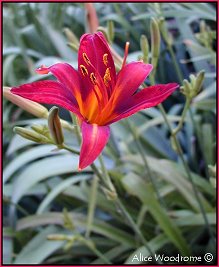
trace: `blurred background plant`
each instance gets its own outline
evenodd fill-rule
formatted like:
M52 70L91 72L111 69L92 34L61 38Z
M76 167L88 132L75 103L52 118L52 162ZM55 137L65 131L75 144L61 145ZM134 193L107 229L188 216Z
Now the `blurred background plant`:
M4 264L11 264L134 264L138 264L142 261L133 261L134 255L141 253L146 256L156 252L172 256L177 254L202 256L209 251L215 256L212 263L216 263L216 67L216 6L212 3L99 3L92 4L71 3L3 3L3 85L10 87L46 78L33 72L36 68L42 65L48 66L58 62L68 62L77 69L77 51L80 37L84 32L100 30L105 33L112 48L117 68L121 67L120 59L123 55L126 40L130 42L129 62L140 59L146 63L151 62L157 67L145 84L176 82L182 87L159 107L147 109L122 122L112 125L112 136L103 154L104 164L121 200L121 206L117 206L108 192L103 191L95 174L90 167L78 174L77 169L78 156L64 150L56 150L54 145L41 140L39 145L12 132L15 126L25 127L30 131L48 136L47 119L36 117L8 101L6 92L3 101L3 224ZM71 117L67 111L60 109L60 117L70 123L63 125L63 132L66 144L79 152L76 129L71 124ZM21 134L22 129L16 127L15 132ZM98 169L102 166L97 159L96 165Z

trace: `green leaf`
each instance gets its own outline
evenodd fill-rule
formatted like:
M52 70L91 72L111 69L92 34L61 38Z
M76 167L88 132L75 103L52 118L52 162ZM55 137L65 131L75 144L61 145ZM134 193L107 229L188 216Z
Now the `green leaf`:
M55 187L51 190L49 194L47 194L47 195L41 203L38 208L36 213L38 214L42 214L45 210L49 208L50 203L61 193L70 186L78 182L86 180L90 178L90 174L89 176L77 175L78 176L73 176L61 182Z
M147 184L141 180L138 176L133 173L130 173L124 177L122 181L124 186L129 193L139 198L144 205L147 205L148 209L161 228L171 241L172 241L182 254L187 256L191 254L190 250L183 236L182 235L180 230L175 224L168 216L164 210L160 205L158 201L155 196L154 191L151 185Z
M13 264L39 264L43 262L46 258L52 254L58 249L64 246L65 241L51 241L47 240L47 235L57 233L57 227L53 226L48 226L48 227L41 231L34 237L23 247L21 251L17 256ZM60 230L59 228L59 232L60 234Z
M207 165L211 165L215 163L213 158L214 150L214 143L213 132L212 125L209 123L204 123L202 126L202 137L203 145L204 155Z
M92 225L91 230L93 232L104 236L119 243L132 247L135 246L135 242L134 237L126 232L115 227L102 221L102 220L95 219ZM16 230L18 231L23 230L29 228L34 228L39 226L55 224L56 225L62 225L63 227L63 214L58 212L51 212L49 213L44 213L44 214L28 216L24 218L19 220L16 225ZM79 214L75 212L68 212L68 214L72 216L72 219L74 224L78 229L82 229L85 232L87 224L87 219L85 215Z
M47 145L43 144L45 145L40 145L36 147L34 147L20 154L11 161L6 167L3 172L3 183L4 183L18 170L23 167L28 163L42 157L51 156L53 156L57 154L61 154L66 153L64 150L55 152L57 151L52 152L53 149L54 151L55 146L53 145Z
M192 103L192 106L199 110L207 111L211 111L215 113L216 113L216 99L207 99L203 100Z
M149 247L154 251L158 251L159 250L165 245L169 242L169 241L164 234L160 234L148 242ZM142 262L141 260L136 262L136 260L133 260L136 254L137 255L142 255L145 257L150 256L154 257L150 253L145 246L144 246L137 248L126 260L124 264L138 264Z
M67 173L71 173L77 170L77 160L78 162L77 156L71 154L67 155L61 155L43 159L28 165L17 177L13 184L13 189L12 200L14 203L18 203L22 196L32 187L36 184L43 180L47 179L47 178L55 175L59 175Z
M187 178L186 174L184 169L177 164L168 160L162 159L158 159L150 157L146 157L151 170L155 175L155 177L158 177L163 180L175 186L177 190L185 199L191 206L194 210L199 212L200 208L198 203L194 196L193 190L191 185ZM192 173L192 176L195 184L200 185L205 193L205 191L213 195L215 193L213 187L209 183L199 176ZM134 162L137 164L143 165L143 161L139 155L134 155L132 156L128 156L123 158L129 161ZM204 197L204 196L200 194L201 201L206 211L210 212L214 210L209 203Z
M11 264L12 262L13 246L13 233L11 228L8 228L4 227L3 230L3 247L2 245L3 251L3 264Z

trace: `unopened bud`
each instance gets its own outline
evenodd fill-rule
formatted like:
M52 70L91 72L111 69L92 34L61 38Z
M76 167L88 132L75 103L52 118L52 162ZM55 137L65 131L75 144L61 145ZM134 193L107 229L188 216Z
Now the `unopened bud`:
M180 87L181 92L188 98L191 99L198 95L199 91L200 93L201 87L202 86L204 79L204 75L205 73L202 69L195 77L192 73L190 76L190 81L189 83L187 79L183 80L183 86Z
M56 108L55 106L50 109L48 119L48 125L50 133L56 145L62 145L64 141L64 138L61 124L60 119L58 115L59 110L57 106Z
M30 140L37 143L48 143L49 141L46 137L39 134L32 130L26 128L20 127L14 127L13 131L17 134L21 136L26 139Z
M74 230L75 228L75 226L74 226L72 218L68 212L66 208L64 208L63 211L63 223L65 228L70 230Z
M60 241L68 239L67 238L67 236L66 235L56 234L51 234L47 236L47 240L53 240Z
M203 70L201 70L197 75L195 86L195 89L196 95L200 92L204 79L205 75L205 71Z
M158 24L156 19L152 17L150 26L151 38L151 46L152 62L151 62L154 68L155 69L157 65L160 49L160 33Z
M86 3L84 4L86 12L86 18L87 22L86 26L89 28L87 30L91 33L92 33L96 32L99 25L98 17L96 11L95 7L94 7L93 3Z
M78 52L79 47L76 45L72 43L67 43L67 47L68 45L73 51Z
M40 104L24 98L19 96L12 93L11 92L9 87L3 87L3 96L10 101L24 110L33 115L40 118L47 118L48 116L48 111L45 107Z
M68 28L64 28L63 31L67 38L70 43L75 45L75 46L79 48L79 41L75 34Z
M112 200L113 201L117 199L117 193L114 191L109 190L103 187L103 190L108 200Z
M110 19L107 23L108 38L110 43L112 43L114 39L114 22L111 20Z
M190 74L189 76L191 83L191 87L194 87L196 82L196 78L194 74Z
M189 82L187 81L189 80L184 79L183 81L183 85L184 86L180 87L181 92L185 95L190 95L191 90L191 86Z
M165 19L163 17L159 19L159 28L163 38L165 42L168 46L172 46L173 42L173 40L171 36L169 34L167 30Z
M200 31L201 33L205 33L206 31L206 24L204 20L201 20L200 23Z
M170 137L171 145L172 149L176 152L177 152L177 148L176 141L173 136Z
M50 139L50 135L49 131L48 126L44 125L32 125L31 128L32 129L36 132L47 137L49 139Z
M145 63L149 63L148 56L149 58L149 46L147 37L145 35L141 35L140 43L142 54L143 52L143 62Z

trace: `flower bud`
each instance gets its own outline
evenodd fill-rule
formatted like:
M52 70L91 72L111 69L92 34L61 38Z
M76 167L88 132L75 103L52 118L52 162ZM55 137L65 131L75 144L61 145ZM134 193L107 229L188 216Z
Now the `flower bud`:
M116 200L118 196L117 197L117 193L115 191L109 190L106 188L104 187L102 188L108 200L112 200L112 201Z
M143 62L145 63L149 63L148 56L149 58L149 46L147 37L145 35L141 35L140 43L142 54L143 52Z
M58 115L59 110L57 106L56 108L55 106L50 109L48 119L48 125L50 133L54 141L58 146L63 144L64 140L63 132L62 129L60 119Z
M181 94L182 93L185 95L190 95L191 87L190 82L189 84L188 80L184 79L183 82L183 86L180 87Z
M67 43L67 46L71 48L73 51L78 52L79 47L76 45L72 43Z
M67 239L66 235L56 234L51 234L47 236L47 240L54 240L59 241L66 240Z
M10 101L24 110L33 115L40 118L47 118L48 116L48 111L45 107L40 104L24 98L17 95L11 93L9 87L3 87L3 96Z
M91 33L92 33L96 32L99 25L99 22L95 7L94 7L93 3L86 3L84 4L86 11L86 17L87 25L85 25L89 28L87 30Z
M63 31L67 38L70 44L74 44L78 49L79 47L79 41L75 34L68 28L64 28Z
M20 127L14 127L13 131L17 134L21 136L26 139L30 140L37 143L48 143L49 141L46 137L37 133L36 132L26 128Z
M172 46L173 42L173 40L171 36L169 34L167 30L166 23L163 17L159 19L159 28L162 36L165 42L168 46Z
M153 19L152 17L150 26L151 38L151 46L152 62L151 62L155 70L157 65L160 49L160 33L157 21L154 17Z
M204 79L204 75L205 73L202 69L195 77L192 73L190 76L190 83L187 79L183 80L183 86L180 87L181 92L188 98L191 99L198 95L199 91L200 93L201 87L202 86Z
M50 135L48 127L45 125L32 125L31 128L32 129L36 132L42 135L48 137L46 138L50 139Z
M198 74L196 79L195 88L196 95L200 92L204 79L205 75L205 71L203 70L201 70Z
M107 29L109 42L112 43L114 39L114 22L111 20L110 19L107 23Z

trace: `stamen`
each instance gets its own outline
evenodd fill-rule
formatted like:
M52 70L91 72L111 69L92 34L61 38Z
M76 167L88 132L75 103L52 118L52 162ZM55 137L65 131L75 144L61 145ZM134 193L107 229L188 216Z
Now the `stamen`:
M80 65L81 73L82 71L83 76L88 75L88 71L86 67L84 65Z
M92 82L95 86L96 84L96 78L93 72L90 74L91 83Z
M128 52L130 43L128 42L126 42L124 56L122 67L123 68L125 66L127 57L128 56Z
M110 70L110 68L107 68L105 72L104 79L104 84L107 86L109 86L109 81L111 81Z
M103 56L103 62L105 65L106 67L108 64L108 54L106 52Z
M84 60L87 65L90 65L90 61L86 53L83 53L82 55Z

